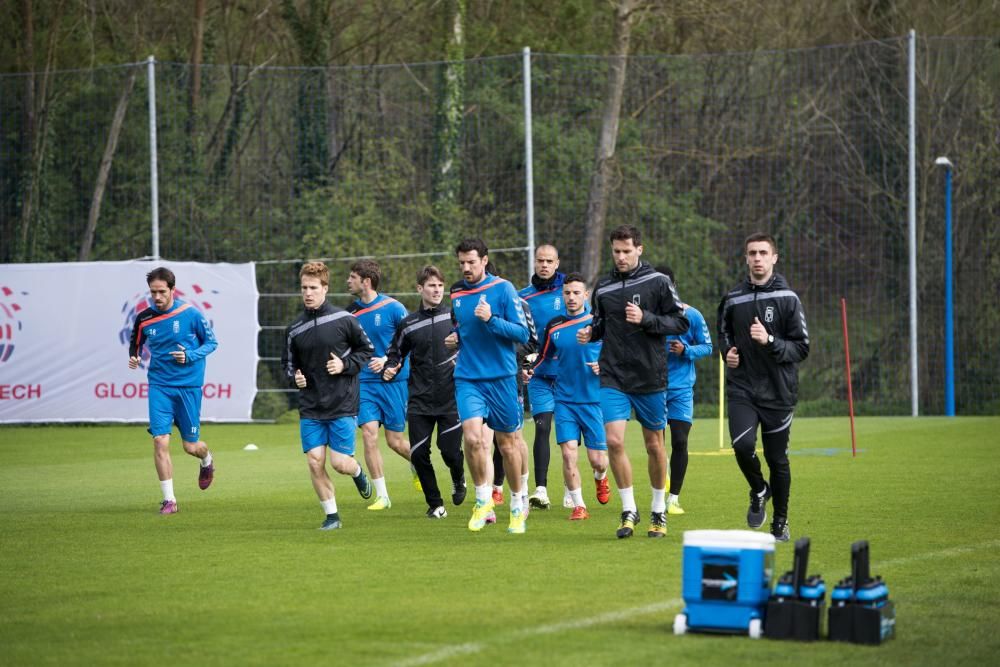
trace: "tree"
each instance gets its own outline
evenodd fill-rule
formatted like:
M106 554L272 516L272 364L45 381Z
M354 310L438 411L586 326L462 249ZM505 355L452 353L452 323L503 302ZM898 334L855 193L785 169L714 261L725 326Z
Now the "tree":
M632 26L637 11L642 3L637 0L620 0L615 8L615 24L613 52L609 65L609 72L606 84L601 126L591 180L585 221L586 227L583 256L582 270L589 283L593 283L598 273L601 253L604 248L604 237L605 221L610 193L611 168L615 152L622 98L625 85L627 63Z

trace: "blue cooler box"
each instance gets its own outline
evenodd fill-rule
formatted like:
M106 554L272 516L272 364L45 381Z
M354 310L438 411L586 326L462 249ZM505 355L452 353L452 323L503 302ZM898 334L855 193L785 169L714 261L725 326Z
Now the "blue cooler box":
M682 592L686 607L674 620L674 634L683 634L689 630L732 633L748 633L751 638L759 638L762 634L764 612L769 598L774 566L774 537L770 534L744 530L696 530L683 532L683 569Z

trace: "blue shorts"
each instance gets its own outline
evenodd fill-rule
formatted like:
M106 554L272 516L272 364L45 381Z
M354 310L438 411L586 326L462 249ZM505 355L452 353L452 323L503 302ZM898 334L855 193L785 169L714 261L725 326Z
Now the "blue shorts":
M555 389L555 378L535 376L532 376L528 384L528 394L533 417L545 413L554 411L555 401L554 391Z
M654 431L663 430L666 424L665 417L665 391L656 392L647 394L628 394L616 389L602 386L600 390L601 402L604 422L625 421L629 419L634 408L637 419L644 428Z
M406 382L360 382L360 402L358 418L358 424L365 424L371 422L379 422L387 431L401 432L405 430L406 411L408 400L408 387Z
M353 456L355 452L355 433L357 426L356 417L341 417L335 419L321 420L300 418L300 435L303 453L325 445L334 451L349 456Z
M148 393L149 432L153 437L170 435L174 422L178 425L181 437L185 442L194 443L200 441L200 410L202 398L202 387L175 387L149 384Z
M693 423L693 388L689 388L671 389L667 388L666 397L666 412L668 420L681 421L689 423Z
M571 441L580 442L582 432L586 448L592 450L607 450L606 439L601 406L595 403L569 403L557 400L554 411L557 443L561 444Z
M518 396L516 376L491 380L475 380L455 379L455 392L459 416L462 421L478 417L483 419L493 430L505 433L513 433L523 425L523 406Z

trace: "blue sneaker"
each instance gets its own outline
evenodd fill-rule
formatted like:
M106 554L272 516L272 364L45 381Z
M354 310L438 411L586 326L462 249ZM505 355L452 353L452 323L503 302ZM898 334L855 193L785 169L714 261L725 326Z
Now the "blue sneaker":
M319 529L325 531L338 529L342 526L338 513L328 515Z
M373 487L369 479L362 469L360 473L357 477L351 477L362 498L367 499L371 498L373 491Z

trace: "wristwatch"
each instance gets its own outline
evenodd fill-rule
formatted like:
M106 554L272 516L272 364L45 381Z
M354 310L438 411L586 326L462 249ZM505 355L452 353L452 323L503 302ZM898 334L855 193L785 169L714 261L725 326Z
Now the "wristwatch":
M769 344L773 344L774 340L775 340L773 335L769 334L768 333L767 339L767 343Z

